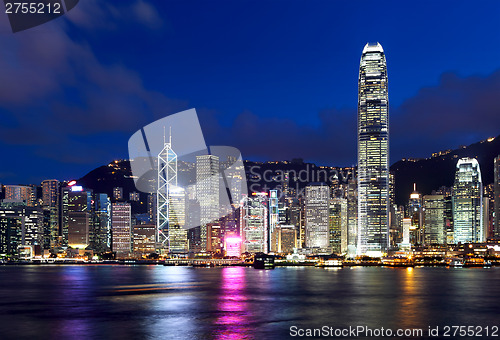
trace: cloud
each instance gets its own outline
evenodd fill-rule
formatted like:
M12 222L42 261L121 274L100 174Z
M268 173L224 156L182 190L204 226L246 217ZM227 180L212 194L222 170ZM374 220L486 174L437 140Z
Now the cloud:
M439 84L433 87L422 88L415 96L407 100L399 107L393 110L391 116L391 135L393 150L399 157L415 156L420 157L427 157L433 152L479 141L488 137L500 135L500 102L498 98L500 91L500 70L486 76L471 76L462 78L453 73L446 73L442 75Z
M84 144L72 141L71 136L90 136L104 132L121 132L128 134L161 116L187 108L186 102L168 98L162 94L146 88L139 74L119 63L101 62L93 49L85 40L75 40L69 33L68 20L76 23L97 24L103 20L107 22L112 21L117 25L134 23L150 27L161 25L160 19L154 7L142 1L129 2L116 6L86 0L74 9L75 16L71 10L65 20L51 22L17 34L5 34L0 36L0 43L3 47L0 54L0 107L2 119L11 123L0 126L0 141L9 145L37 144L37 155L57 160L57 154L67 154L68 148L82 155L92 152ZM60 157L61 161L74 162L69 157Z
M95 0L80 1L74 9L67 14L67 19L78 27L91 31L104 31L102 30L114 31L118 30L128 25L132 26L138 24L153 30L163 27L165 23L154 6L142 0L126 1L122 0L117 2L112 3Z
M201 111L200 116L201 123L206 135L207 142L211 145L218 144L235 146L241 150L243 157L247 159L272 160L283 160L295 158L303 158L307 161L313 161L325 164L341 164L352 165L356 157L356 111L352 109L327 109L316 114L320 122L318 126L298 124L295 120L270 117L261 117L249 111L242 112L236 118L230 128L220 125L211 117L207 118L205 112Z

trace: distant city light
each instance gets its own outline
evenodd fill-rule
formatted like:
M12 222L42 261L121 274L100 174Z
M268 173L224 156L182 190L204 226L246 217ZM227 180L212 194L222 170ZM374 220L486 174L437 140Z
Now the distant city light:
M74 186L77 182L76 180L71 180L68 184L69 188L70 187Z
M83 187L81 186L80 186L75 185L71 186L71 191L74 192L79 192L83 191Z

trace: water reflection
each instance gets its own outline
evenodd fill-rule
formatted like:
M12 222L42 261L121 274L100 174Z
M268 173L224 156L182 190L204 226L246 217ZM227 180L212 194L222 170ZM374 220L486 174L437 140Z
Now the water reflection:
M394 269L399 278L399 286L401 291L400 296L401 297L398 302L398 311L395 315L397 319L396 324L404 328L408 328L420 326L423 322L421 312L424 306L422 306L422 296L420 293L420 288L426 288L420 286L425 283L419 280L419 274L412 266L407 268L398 268Z
M59 288L57 292L58 296L58 308L51 311L52 316L57 316L54 321L56 326L50 330L54 337L66 339L71 338L77 339L84 338L92 338L94 335L93 326L89 317L93 311L94 297L93 281L88 274L91 268L83 266L65 266L58 274L58 282Z
M252 317L248 307L247 298L245 293L246 285L245 268L239 267L227 267L222 269L222 279L220 293L217 300L217 314L218 316L214 322L215 326L214 336L219 339L245 339L250 338L252 334L252 329L248 326Z
M392 328L424 328L428 326L459 325L475 325L490 326L498 324L500 292L500 268L449 270L445 268L417 268L412 269L364 267L335 270L321 270L317 268L282 268L266 271L237 267L217 268L98 266L0 266L1 287L0 294L0 338L5 339L64 339L93 338L106 339L276 339L289 338L289 326L296 325L304 328L327 325L337 327L362 326Z

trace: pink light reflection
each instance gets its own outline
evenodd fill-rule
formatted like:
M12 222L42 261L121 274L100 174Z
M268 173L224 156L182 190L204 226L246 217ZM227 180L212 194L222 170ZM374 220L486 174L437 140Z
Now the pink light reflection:
M217 308L219 316L215 321L216 330L215 334L218 339L244 339L251 338L252 330L250 326L251 320L251 314L248 309L247 297L245 295L246 281L245 272L245 268L241 267L227 267L222 269L222 280L221 293L218 298Z

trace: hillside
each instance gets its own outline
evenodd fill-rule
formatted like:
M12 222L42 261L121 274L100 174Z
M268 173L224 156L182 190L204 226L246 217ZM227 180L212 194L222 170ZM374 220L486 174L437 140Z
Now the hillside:
M456 162L463 157L474 157L478 159L481 167L483 183L487 185L493 182L493 159L500 154L500 137L483 141L454 150L441 151L426 159L404 159L392 164L391 169L395 174L396 188L395 186L396 204L404 205L413 189L413 183L417 183L418 191L423 194L428 194L442 186L453 186ZM329 175L341 168L318 166L312 163L305 163L300 160L291 161L261 162L244 161L247 176L249 191L256 190L267 190L272 189L280 183L276 181L264 181L264 173L269 178L270 174L276 174L280 171L292 171L299 175L300 181L294 182L292 178L290 185L300 191L309 182L325 181L325 177L317 178L320 171L326 171ZM97 168L78 180L80 184L97 192L103 192L112 197L114 187L123 187L125 200L130 192L137 191L131 176L130 164L128 160L119 160ZM141 193L141 203L134 203L134 212L146 212L146 194ZM353 169L343 168L345 174Z
M413 189L413 183L417 183L417 188L420 193L425 194L430 194L433 190L437 189L441 186L453 186L457 160L464 157L477 158L481 169L483 184L488 185L494 181L493 164L494 158L500 154L500 136L492 140L490 139L456 149L434 154L433 157L416 160L408 159L398 161L391 166L391 171L395 172L396 188L396 200L397 204L404 204L408 199Z

